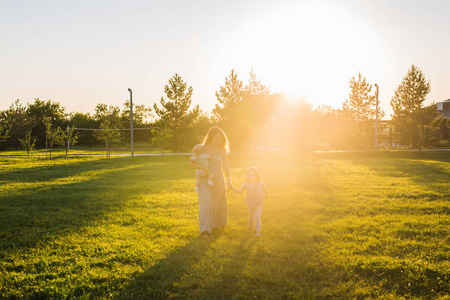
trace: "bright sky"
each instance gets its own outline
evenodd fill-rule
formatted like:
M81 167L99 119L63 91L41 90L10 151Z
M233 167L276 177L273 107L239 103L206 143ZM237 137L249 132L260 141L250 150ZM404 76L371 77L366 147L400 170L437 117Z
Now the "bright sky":
M34 98L57 101L70 112L93 112L96 104L121 105L129 98L128 88L133 89L133 103L151 106L164 95L164 86L176 72L194 89L193 102L208 112L216 105L215 91L222 85L232 69L236 70L241 80L246 82L251 68L272 93L284 91L296 95L303 95L316 106L324 104L340 107L349 94L348 80L360 71L370 83L378 83L380 90L380 105L388 118L392 111L389 103L396 89L412 64L417 65L431 82L431 90L426 103L443 101L450 98L450 41L448 37L450 26L450 1L384 0L371 1L365 0L306 1L262 0L193 1L177 0L153 1L80 0L76 1L17 0L0 2L0 110L6 109L18 98L23 103L32 103Z

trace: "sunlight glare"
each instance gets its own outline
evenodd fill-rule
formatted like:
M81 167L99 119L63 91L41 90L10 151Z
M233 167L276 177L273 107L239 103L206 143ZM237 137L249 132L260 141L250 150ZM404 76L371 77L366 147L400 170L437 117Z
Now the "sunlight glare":
M316 104L325 104L337 107L344 101L348 93L348 80L360 71L371 70L376 67L374 59L376 55L373 37L366 29L336 7L329 5L311 4L307 6L299 5L280 8L267 14L262 18L252 21L242 32L233 44L230 59L243 70L254 68L259 76L270 86L272 92L280 92L284 91L293 94L306 96L307 100Z

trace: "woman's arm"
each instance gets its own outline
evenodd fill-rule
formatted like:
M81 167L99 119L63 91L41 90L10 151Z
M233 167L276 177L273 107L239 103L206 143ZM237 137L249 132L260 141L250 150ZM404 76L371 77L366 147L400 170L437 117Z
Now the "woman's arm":
M232 182L230 169L228 159L228 154L225 149L224 151L223 149L223 167L226 175L227 181L227 187L231 189L233 188L232 186Z

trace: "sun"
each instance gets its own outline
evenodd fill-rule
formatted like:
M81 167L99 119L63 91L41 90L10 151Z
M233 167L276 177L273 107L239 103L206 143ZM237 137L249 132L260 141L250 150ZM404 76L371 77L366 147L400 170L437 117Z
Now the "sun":
M313 3L285 6L281 6L260 16L248 23L233 43L232 58L237 63L244 68L253 68L261 79L270 86L272 91L284 91L292 94L305 96L309 101L318 104L326 104L335 106L342 103L347 94L348 80L360 70L370 70L376 67L376 49L374 40L368 29L356 21L343 10L330 4L322 4Z

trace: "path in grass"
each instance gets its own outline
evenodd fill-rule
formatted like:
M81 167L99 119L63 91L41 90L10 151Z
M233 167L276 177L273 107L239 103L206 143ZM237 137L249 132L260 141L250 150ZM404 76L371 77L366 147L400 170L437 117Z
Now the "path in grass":
M247 166L258 165L270 193L263 208L263 238L259 239L246 232L247 211L243 196L228 192L229 224L222 230L216 230L207 241L198 238L197 201L193 187L195 178L185 156L155 157L116 157L110 160L98 157L45 159L39 158L0 158L0 298L108 299L197 298L231 299L236 298L359 298L444 297L450 290L449 238L450 158L447 152L420 153L335 153L308 155L230 155L234 185L239 186L244 182Z

